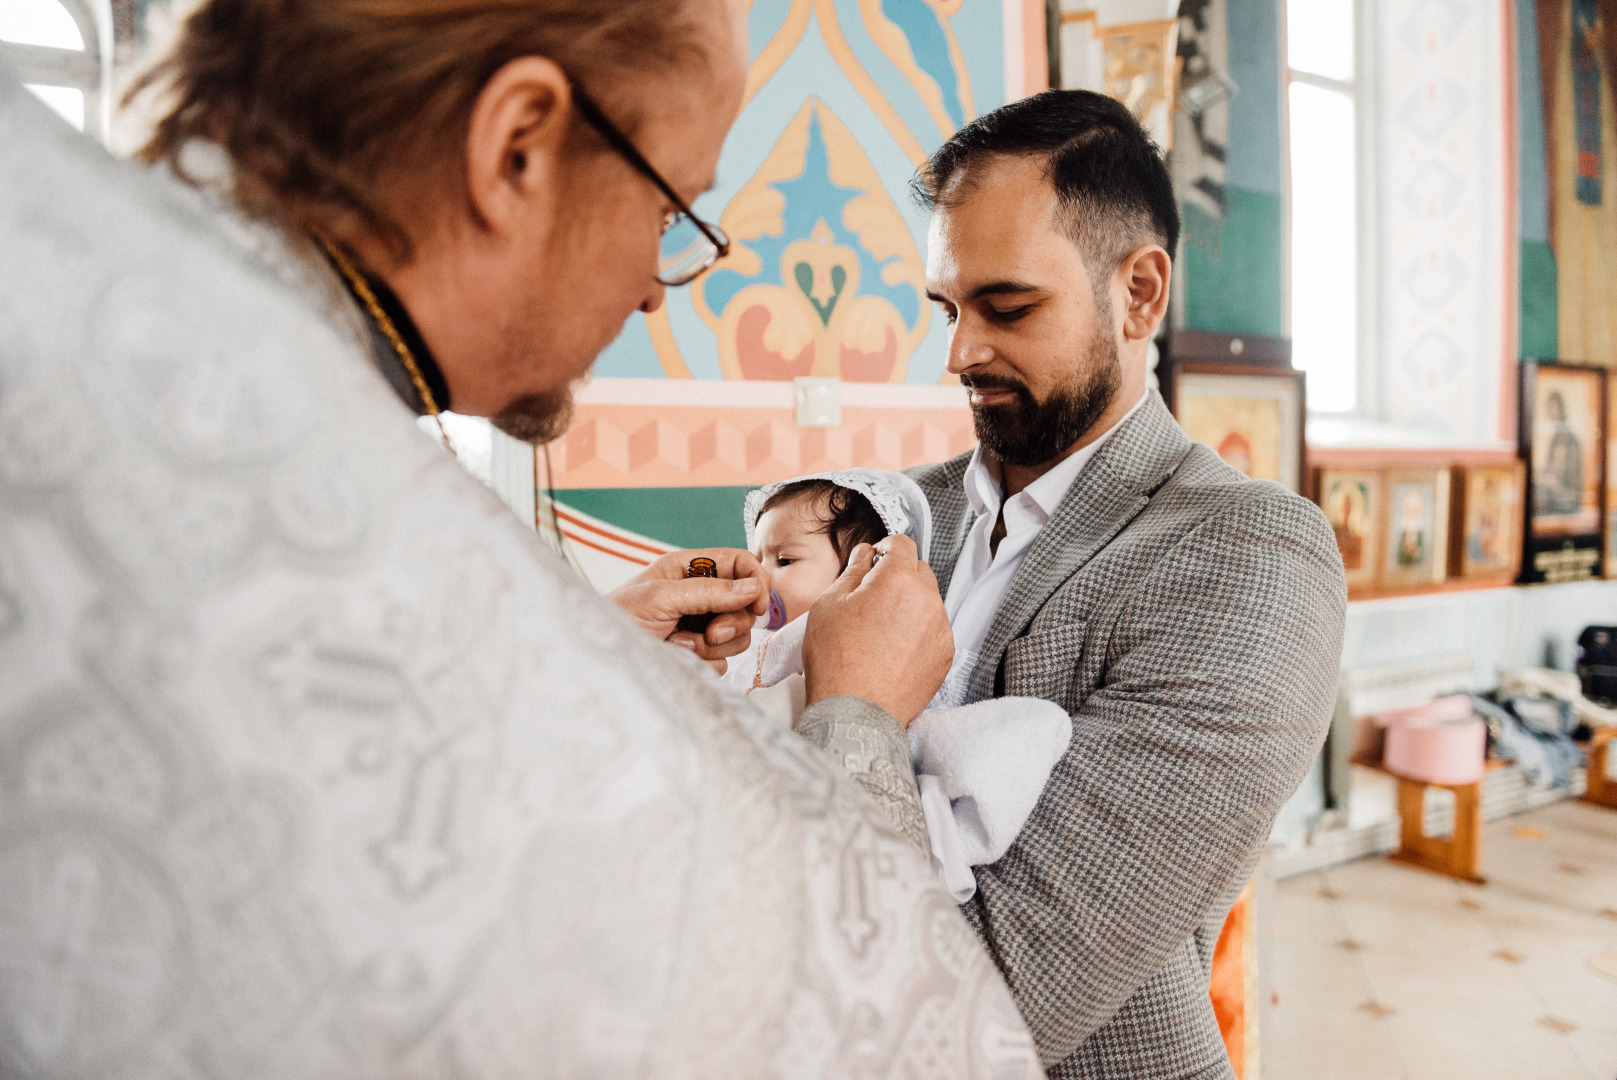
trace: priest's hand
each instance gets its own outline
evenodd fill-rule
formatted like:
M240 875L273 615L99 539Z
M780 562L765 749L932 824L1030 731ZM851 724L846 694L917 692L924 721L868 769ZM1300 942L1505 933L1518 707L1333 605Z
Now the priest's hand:
M915 543L906 536L884 538L875 548L863 544L856 547L843 574L810 610L803 650L808 703L843 695L859 697L885 708L906 726L926 707L946 678L954 655L953 635L935 577L928 565L918 559Z
M611 593L609 597L633 619L655 637L689 649L721 669L724 659L746 650L755 620L767 612L771 578L754 556L741 549L706 549L674 552L661 557L647 569ZM676 630L681 616L717 613L702 634ZM695 557L714 560L718 576L714 578L685 578L686 569Z

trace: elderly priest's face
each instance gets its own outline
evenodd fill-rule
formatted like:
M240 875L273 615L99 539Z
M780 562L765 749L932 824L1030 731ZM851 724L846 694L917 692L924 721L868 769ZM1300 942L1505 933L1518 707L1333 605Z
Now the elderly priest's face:
M560 434L570 414L571 389L635 310L651 313L663 304L665 288L657 279L662 230L676 206L650 177L581 116L576 96L581 89L687 205L712 184L724 137L740 108L746 69L745 15L742 0L688 0L668 7L669 38L641 70L568 70L547 56L521 56L494 72L473 103L460 140L430 183L399 177L394 201L410 235L410 257L393 259L379 241L359 250L372 265L390 267L385 275L416 321L445 374L456 412L488 416L514 436L539 441Z

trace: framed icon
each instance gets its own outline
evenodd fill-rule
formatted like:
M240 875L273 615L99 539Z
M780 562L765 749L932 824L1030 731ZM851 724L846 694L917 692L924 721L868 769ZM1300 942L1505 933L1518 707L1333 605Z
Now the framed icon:
M1607 384L1606 433L1608 451L1606 469L1606 476L1605 573L1608 578L1617 578L1617 429L1617 392L1617 380L1608 373L1606 377Z
M1535 361L1521 365L1521 411L1520 454L1526 465L1527 482L1522 580L1526 582L1564 582L1601 576L1606 519L1607 401L1606 372L1599 368Z
M1520 571L1525 489L1525 467L1520 461L1508 464L1455 467L1452 480L1453 509L1450 542L1450 561L1453 575L1465 580L1496 580L1502 583L1512 582Z
M1327 468L1319 471L1317 482L1318 501L1335 535L1350 591L1361 591L1375 586L1381 541L1380 527L1384 497L1384 482L1382 472L1375 470Z
M1302 492L1306 406L1305 373L1286 367L1193 362L1176 364L1171 384L1173 413L1192 440L1211 446L1225 462L1251 478L1275 481L1295 492Z
M1385 475L1384 530L1379 570L1379 583L1385 587L1432 585L1444 582L1448 576L1451 470L1447 467L1388 469Z

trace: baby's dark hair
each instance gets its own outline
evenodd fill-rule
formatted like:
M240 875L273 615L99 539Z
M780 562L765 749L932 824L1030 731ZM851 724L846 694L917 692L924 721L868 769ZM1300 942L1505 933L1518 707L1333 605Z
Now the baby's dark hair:
M782 486L765 501L758 513L759 520L770 510L807 499L812 500L819 509L824 533L829 537L843 568L846 568L853 549L862 543L874 544L889 535L888 528L865 495L825 479L807 479L790 482Z

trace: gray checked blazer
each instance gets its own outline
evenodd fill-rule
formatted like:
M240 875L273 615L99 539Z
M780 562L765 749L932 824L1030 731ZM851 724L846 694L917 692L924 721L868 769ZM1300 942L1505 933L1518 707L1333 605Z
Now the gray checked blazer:
M1002 695L1036 696L1061 704L1074 718L1075 736L1017 842L998 863L977 869L978 894L963 907L1013 990L1052 1078L1182 1080L1232 1077L1207 990L1213 949L1227 911L1250 876L1277 811L1300 783L1325 736L1336 684L1346 604L1344 573L1332 533L1318 508L1273 483L1250 481L1184 434L1155 391L1084 469L1029 552L989 631L967 701ZM931 501L934 517L933 566L945 592L973 520L961 483L968 456L911 471Z

